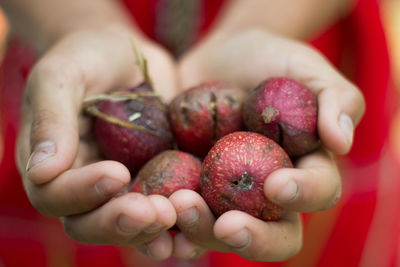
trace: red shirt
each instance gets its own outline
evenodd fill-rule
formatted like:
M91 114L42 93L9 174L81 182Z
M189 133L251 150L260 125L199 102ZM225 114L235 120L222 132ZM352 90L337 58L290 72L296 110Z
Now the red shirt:
M395 178L400 176L399 164L386 151L383 157L392 110L394 95L390 81L389 58L377 3L373 0L359 0L352 14L329 29L310 43L353 80L363 92L367 106L366 114L356 131L354 145L349 155L344 158L347 167L343 172L344 195L340 203L330 211L304 215L304 247L298 256L284 263L260 263L247 261L234 254L210 253L204 258L193 263L203 266L357 266L361 262L373 260L386 263L372 266L393 266L397 260L397 243L400 230L400 212L396 212L398 207L394 203L400 203L400 186L395 179L391 180L391 187L383 186L382 181L391 175ZM41 216L31 206L24 192L20 177L15 167L14 158L14 146L20 118L20 100L28 71L35 59L31 50L20 43L12 43L1 67L2 75L0 82L0 111L2 127L4 134L5 153L0 165L0 262L7 266L126 266L126 250L112 246L89 246L76 243L65 235L58 220ZM212 25L213 21L224 1L214 0L200 1L197 10L201 10L201 18L195 24L189 25L196 34L184 38L186 46L179 47L157 27L158 20L169 21L168 15L159 16L168 8L168 1L162 0L123 0L141 28L152 38L159 41L174 52L179 53L189 45L199 39ZM392 168L389 176L381 174L383 164ZM394 197L390 202L382 198L383 187L386 194ZM380 252L369 259L368 251ZM376 234L370 229L380 229L380 235ZM159 263L165 267L172 261ZM386 219L380 219L379 214L384 214ZM133 266L141 266L140 261Z

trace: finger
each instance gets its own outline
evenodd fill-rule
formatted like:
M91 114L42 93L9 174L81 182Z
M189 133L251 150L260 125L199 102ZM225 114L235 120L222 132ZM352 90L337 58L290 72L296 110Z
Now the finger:
M80 108L80 103L79 98L81 98L84 90L83 85L84 84L82 75L75 64L67 60L63 61L58 59L47 59L38 63L32 72L29 78L27 91L26 104L30 115L24 119L24 126L23 132L30 135L23 138L30 138L28 155L30 154L29 158L21 164L25 167L26 176L30 181L36 184L41 184L49 181L71 166L77 152L79 139L77 118Z
M228 248L221 242L215 239L213 231L213 225L215 221L215 217L201 196L197 193L191 190L179 190L171 195L169 198L175 209L177 214L177 225L183 234L190 240L203 247L214 250L221 251L228 251Z
M327 148L336 154L346 154L352 146L353 140L354 129L361 119L365 111L365 102L362 94L358 88L350 82L341 74L319 53L307 46L299 44L289 54L286 68L288 76L298 80L304 84L317 94L318 100L318 132L323 143Z
M181 231L174 236L174 242L173 255L174 257L186 260L193 259L197 258L203 255L206 251L207 250L189 240Z
M26 177L36 184L46 183L71 166L76 155L78 147L78 124L77 120L82 101L87 91L91 94L102 93L113 88L135 84L142 79L139 69L135 64L135 59L129 40L125 34L109 31L95 32L88 30L69 35L55 46L36 64L28 79L24 116L23 136L21 136L21 145L18 152L20 171L29 173ZM114 41L122 38L123 42ZM31 139L28 144L24 139Z
M360 91L342 75L319 53L314 49L302 43L272 34L262 29L249 29L238 34L220 39L216 38L198 45L193 52L189 53L180 61L179 68L183 86L191 86L205 80L222 79L250 89L254 88L261 82L271 77L280 76L288 77L296 80L307 86L317 95L319 112L318 121L318 131L324 145L336 154L346 154L352 146L354 128L360 120L365 110L365 102Z
M63 221L66 232L74 239L81 242L95 244L108 244L131 245L135 246L152 240L158 236L161 232L171 227L175 222L170 220L171 216L175 212L172 206L166 198L161 198L156 200L137 193L129 193L113 199L97 209L85 214L64 217Z
M265 222L240 211L230 211L221 215L216 222L214 228L214 232L217 239L229 246L232 251L245 258L250 260L263 261L279 261L287 259L296 254L300 249L302 245L302 229L299 215L296 213L289 213L278 221L270 222Z
M170 234L166 231L167 232L163 232L153 240L145 244L138 245L137 248L139 251L145 255L157 260L163 260L168 258L172 255L173 247L173 240Z
M166 259L172 255L173 247L173 239L170 233L166 231L163 231L174 225L176 221L176 214L172 205L164 196L158 195L150 195L149 198L152 201L153 205L157 211L157 217L156 222L143 231L148 234L154 234L161 233L149 242L141 244L137 247L139 251L148 256L155 259L160 260ZM165 212L171 210L174 212Z
M348 82L342 81L343 86L331 87L321 92L318 96L319 115L318 116L318 132L323 144L331 151L336 154L344 154L348 153L352 146L355 127L359 122L365 110L365 106L362 94L354 86Z
M102 204L126 188L130 181L130 174L126 167L118 162L110 161L104 161L89 165L76 169L71 169L63 173L51 182L40 185L33 184L30 180L26 180L25 187L31 202L36 209L44 215L57 217L86 212Z
M308 212L324 210L328 209L335 205L339 199L341 194L341 178L334 160L329 153L321 149L314 153L301 158L297 164L296 168L286 168L277 170L268 176L264 184L264 192L269 199L287 210L302 212Z

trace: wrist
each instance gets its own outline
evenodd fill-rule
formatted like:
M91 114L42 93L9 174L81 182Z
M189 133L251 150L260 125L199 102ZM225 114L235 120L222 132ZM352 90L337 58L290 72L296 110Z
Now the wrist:
M68 37L77 33L89 32L105 32L111 33L118 37L124 38L128 40L133 38L136 42L141 43L148 42L147 38L135 25L131 23L126 23L116 22L110 23L110 22L105 24L101 23L93 23L85 24L63 27L59 27L56 29L49 29L45 31L40 40L37 40L36 46L39 51L46 51L56 43Z
M12 27L12 34L24 39L31 43L40 51L45 51L57 41L74 32L89 30L101 30L120 29L119 31L125 31L138 36L142 35L128 13L119 1L111 0L84 1L76 0L67 1L59 0L38 0L34 1L16 0L4 0L4 8L11 23Z

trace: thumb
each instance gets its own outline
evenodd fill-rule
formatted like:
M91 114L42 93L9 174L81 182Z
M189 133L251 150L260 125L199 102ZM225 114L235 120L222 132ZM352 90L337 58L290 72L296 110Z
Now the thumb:
M364 98L360 90L333 67L328 62L323 56L311 48L304 46L299 46L292 54L286 69L290 76L300 81L310 88L313 92L317 94L318 102L318 132L323 145L335 154L347 154L351 148L353 141L353 137L355 128L360 121L365 111L365 103Z
M352 145L354 132L356 126L359 122L365 110L365 103L362 95L358 89L349 82L338 76L337 87L329 87L319 93L318 98L319 113L318 120L319 135L323 143L328 149L337 154L346 154L350 149Z
M76 156L78 148L79 137L78 128L78 115L80 108L81 101L84 90L83 85L83 79L77 68L72 62L68 61L58 62L58 60L44 60L36 65L31 74L28 81L24 111L25 118L24 119L18 149L20 169L30 181L36 184L40 184L48 182L52 179L71 167Z

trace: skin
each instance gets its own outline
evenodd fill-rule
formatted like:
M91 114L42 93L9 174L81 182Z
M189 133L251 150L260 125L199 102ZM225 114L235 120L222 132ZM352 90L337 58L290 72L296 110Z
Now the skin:
M211 33L176 63L162 48L143 37L118 2L113 0L85 1L38 0L34 2L21 0L1 0L0 2L11 18L17 32L30 40L43 54L30 74L25 97L23 123L18 142L18 163L26 191L33 205L44 215L60 217L67 233L78 241L95 244L121 244L137 246L144 253L156 259L165 259L171 255L186 259L197 257L209 249L236 253L250 260L271 261L286 259L299 252L302 244L302 228L298 213L330 209L340 197L341 185L340 177L332 154L346 154L351 147L353 132L364 111L364 100L359 90L339 73L316 51L304 44L291 38L306 38L338 19L351 8L347 1L323 1L316 0L286 1L232 1ZM269 75L289 76L302 82L318 95L319 115L318 126L323 148L295 162L296 169L281 169L271 174L264 188L266 196L290 211L278 222L263 222L239 211L229 211L216 220L199 194L186 190L177 191L169 199L159 196L145 196L135 193L123 193L130 179L127 169L121 163L100 160L81 112L81 103L85 97L115 88L136 85L142 78L128 40L132 37L147 58L156 89L166 101L170 100L180 88L187 88L203 81L223 79L250 89ZM176 223L182 231L173 238L165 230ZM32 153L36 151L48 156L33 166ZM293 189L296 194L290 195L286 185ZM282 7L286 11L277 17ZM75 16L79 10L85 16ZM29 31L23 31L29 25Z

